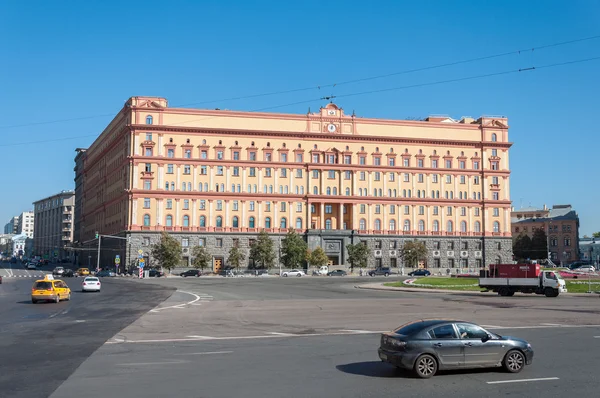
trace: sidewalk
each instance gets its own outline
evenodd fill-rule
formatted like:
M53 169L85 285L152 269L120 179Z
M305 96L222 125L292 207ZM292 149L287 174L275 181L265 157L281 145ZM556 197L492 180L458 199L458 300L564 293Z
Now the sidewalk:
M453 290L437 289L422 288L400 287L396 287L386 286L382 283L366 283L368 284L355 285L354 287L359 289L387 291L415 292L441 294L439 293L448 294L454 294L478 296L485 295L497 295L497 293L491 292L486 292ZM595 296L600 298L600 294L596 293L562 293L562 295L581 297L593 297Z

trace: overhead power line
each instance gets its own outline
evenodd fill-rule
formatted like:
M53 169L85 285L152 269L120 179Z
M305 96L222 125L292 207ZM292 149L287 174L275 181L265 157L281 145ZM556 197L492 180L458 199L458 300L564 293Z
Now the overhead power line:
M600 60L600 56L568 61L538 66L535 66L490 73L457 78L420 83L409 85L372 90L338 95L334 98L342 98L393 91L429 86L486 78L491 77L532 71L593 61ZM248 111L249 112L258 112L296 105L316 102L333 98L332 95L327 97L319 97L306 100L260 108ZM59 138L51 140L44 140L4 144L0 144L0 147L46 143L52 141L61 141L92 136L99 136L97 134L83 136ZM186 121L178 122L178 124L182 124L218 118L219 116L210 116L206 117L191 119Z
M518 55L522 53L531 52L582 42L599 39L600 35L592 36L548 44L536 47L527 48L485 56L421 67L384 74L348 80L341 82L283 90L240 96L183 104L177 104L172 107L182 107L247 99L287 94L333 87L344 85L352 84L395 76L442 68L446 67L498 58L513 55ZM80 117L37 122L6 126L0 126L0 129L16 128L48 124L52 124L97 118L114 116L114 114L100 114Z

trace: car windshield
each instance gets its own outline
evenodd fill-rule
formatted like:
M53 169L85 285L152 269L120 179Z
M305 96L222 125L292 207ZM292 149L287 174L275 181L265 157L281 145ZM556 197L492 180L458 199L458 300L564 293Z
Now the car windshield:
M34 289L38 290L42 290L51 289L52 287L52 286L51 282L41 281L43 282L36 282L34 286Z

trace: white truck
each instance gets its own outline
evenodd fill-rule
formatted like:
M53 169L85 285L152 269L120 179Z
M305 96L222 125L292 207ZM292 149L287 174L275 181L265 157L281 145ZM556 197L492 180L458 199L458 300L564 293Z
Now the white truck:
M561 293L567 293L566 283L558 273L553 271L541 271L538 277L529 278L517 277L479 277L479 286L490 291L496 292L501 296L513 296L515 292L543 294L547 297L556 297Z

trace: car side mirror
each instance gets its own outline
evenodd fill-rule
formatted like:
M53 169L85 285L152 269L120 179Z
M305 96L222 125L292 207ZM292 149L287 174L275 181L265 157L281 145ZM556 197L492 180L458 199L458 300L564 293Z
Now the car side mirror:
M489 334L485 334L487 335L483 337L482 336L481 341L484 343L492 339L492 336Z

